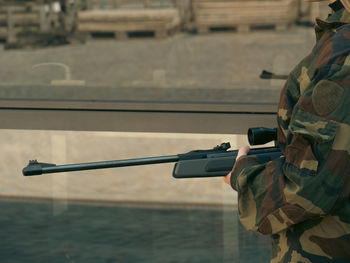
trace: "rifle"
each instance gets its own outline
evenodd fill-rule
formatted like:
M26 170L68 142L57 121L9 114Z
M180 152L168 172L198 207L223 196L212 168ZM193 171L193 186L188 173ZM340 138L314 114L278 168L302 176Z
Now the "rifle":
M122 160L72 164L60 165L38 162L37 160L29 161L29 164L23 170L23 176L29 176L53 173L66 172L97 169L142 165L175 162L173 173L173 177L178 178L189 178L212 177L225 176L232 170L238 151L238 150L227 151L230 147L230 143L224 143L211 149L207 150L195 150L187 153L175 155ZM275 141L277 137L277 129L259 128L252 128L248 130L248 140L251 145L257 145L264 144L271 141ZM264 163L274 159L279 158L282 154L278 147L267 147L251 149L248 155L257 156L260 161Z

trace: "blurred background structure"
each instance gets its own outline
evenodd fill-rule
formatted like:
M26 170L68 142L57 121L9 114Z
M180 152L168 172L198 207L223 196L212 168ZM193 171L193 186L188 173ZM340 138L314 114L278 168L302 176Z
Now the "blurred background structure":
M326 15L325 7L317 3L312 5L305 3L301 0L251 0L247 1L231 0L59 0L1 0L0 5L0 38L4 40L8 47L17 47L29 44L37 43L49 45L73 41L75 37L84 33L84 37L89 37L97 34L113 36L118 39L125 39L136 34L149 34L159 38L163 38L181 31L194 31L201 34L217 29L233 29L239 32L248 32L253 29L270 27L278 31L286 30L297 23L313 24L315 17Z

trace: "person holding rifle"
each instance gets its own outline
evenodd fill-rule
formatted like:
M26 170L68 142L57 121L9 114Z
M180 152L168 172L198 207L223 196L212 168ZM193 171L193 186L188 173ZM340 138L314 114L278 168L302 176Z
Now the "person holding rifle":
M350 262L350 94L350 2L346 0L330 0L329 4L333 13L325 20L316 19L315 29L316 43L312 51L291 72L281 94L277 112L278 130L278 144L283 153L282 157L267 163L262 163L255 157L247 155L249 151L248 145L241 148L232 171L224 179L238 194L238 206L240 220L246 229L272 236L271 262Z

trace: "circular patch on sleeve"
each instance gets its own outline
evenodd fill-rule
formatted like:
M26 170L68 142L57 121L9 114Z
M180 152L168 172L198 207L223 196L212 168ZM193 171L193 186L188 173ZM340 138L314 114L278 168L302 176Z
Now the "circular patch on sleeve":
M336 83L328 80L321 80L314 88L312 95L312 103L315 110L318 114L322 116L327 115L333 111L335 110L335 109L338 105L340 101L344 91L343 87L342 87Z

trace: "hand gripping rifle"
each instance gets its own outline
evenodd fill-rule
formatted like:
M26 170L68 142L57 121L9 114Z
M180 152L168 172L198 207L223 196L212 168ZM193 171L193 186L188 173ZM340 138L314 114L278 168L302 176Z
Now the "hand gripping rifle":
M223 143L213 149L205 150L196 150L183 154L167 156L154 157L109 161L61 165L46 163L41 163L35 160L30 162L23 170L23 176L30 176L51 173L68 172L75 171L99 169L141 165L176 162L173 171L174 178L188 178L211 177L225 176L232 170L238 151L238 150L227 151L230 147L230 143ZM250 145L257 145L266 143L271 141L275 141L277 136L277 129L257 128L251 128L248 132L248 137ZM248 155L256 156L263 163L280 157L282 154L279 148L275 147L259 148L251 149Z

